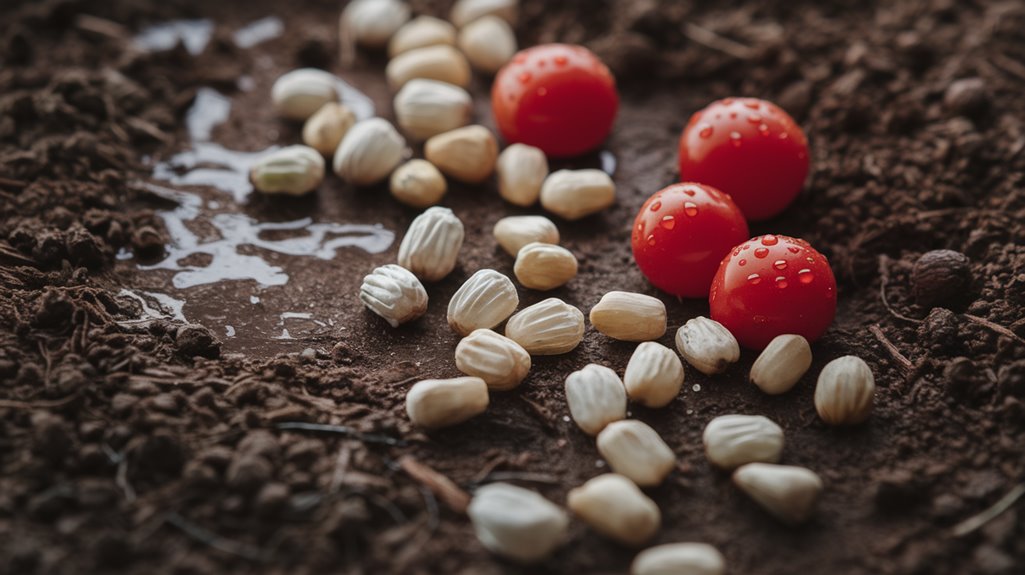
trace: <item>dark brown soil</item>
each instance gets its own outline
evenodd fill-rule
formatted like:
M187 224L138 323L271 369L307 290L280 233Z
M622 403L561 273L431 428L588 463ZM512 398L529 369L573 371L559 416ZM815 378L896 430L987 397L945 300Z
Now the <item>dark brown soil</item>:
M188 147L183 118L199 87L213 87L233 99L232 117L212 137L229 148L253 151L297 141L297 128L274 119L267 94L275 76L299 65L322 65L342 74L389 113L380 57L362 57L354 71L341 71L336 56L337 1L249 2L44 0L3 2L0 26L0 573L625 573L633 554L574 523L571 541L542 567L522 568L493 558L477 544L467 520L426 487L418 461L469 491L490 479L516 480L561 503L569 489L604 470L592 441L569 423L561 384L567 373L593 361L622 370L634 346L610 341L589 328L582 346L567 356L537 359L527 383L514 393L496 394L487 415L428 437L412 429L403 412L404 391L419 378L456 376L451 357L457 339L444 322L444 304L467 275L484 266L511 273L512 262L489 236L493 222L511 212L493 190L455 186L445 201L466 223L468 239L457 272L429 289L432 305L425 319L395 331L363 309L355 295L364 272L394 260L397 242L381 254L343 248L333 259L265 257L290 275L286 285L263 289L244 281L175 290L170 272L138 269L161 258L167 236L159 212L171 207L143 187L155 161ZM754 354L714 381L690 370L682 397L663 410L632 412L656 428L679 455L679 469L652 494L665 518L656 542L707 541L723 550L732 573L1011 574L1025 570L1025 512L1020 503L966 535L954 528L1025 481L1025 91L1025 6L1020 2L664 2L624 0L548 2L527 0L519 32L522 45L555 40L588 44L605 57L619 77L624 106L608 146L618 158L618 204L605 213L559 228L582 264L580 277L553 294L586 310L610 289L656 293L634 267L628 244L631 217L648 195L675 180L675 139L688 116L714 98L745 94L772 99L793 113L809 134L815 162L804 196L782 217L752 230L803 236L831 259L841 289L836 325L814 346L815 366L791 394L769 398L744 381ZM731 412L767 414L787 431L784 462L812 467L827 483L819 513L805 528L783 528L741 495L703 458L700 435L709 418ZM379 189L354 191L331 177L312 199L285 202L254 199L240 205L216 190L192 190L261 222L294 219L381 225L401 235L414 215ZM811 400L814 377L825 362L845 354L861 355L872 365L879 387L875 415L862 427L834 431L817 420ZM131 38L142 26L183 17L214 19L215 35L203 54L192 56L183 47L150 55L131 48ZM918 256L938 248L966 254L965 288L926 308L911 277ZM168 319L137 320L144 310L121 289L161 292L182 300L188 324ZM234 47L230 32L268 14L285 20L287 35L247 50ZM704 302L663 298L671 315L666 345L679 325L708 309ZM311 312L325 324L285 324L285 312ZM479 118L487 120L486 81L476 85ZM449 2L413 2L423 12L444 14ZM235 88L241 75L253 77L252 91ZM524 305L548 297L523 291ZM273 339L286 326L294 339Z

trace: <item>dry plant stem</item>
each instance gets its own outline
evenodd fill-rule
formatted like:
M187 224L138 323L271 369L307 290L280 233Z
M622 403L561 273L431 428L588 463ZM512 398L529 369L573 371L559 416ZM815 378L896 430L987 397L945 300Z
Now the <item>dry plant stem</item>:
M909 372L913 370L914 364L905 356L898 349L885 335L878 324L873 324L868 328L876 338L887 350L895 360L901 365L905 372Z
M446 476L406 454L398 460L399 465L406 473L426 487L452 510L459 514L464 514L470 501L470 496Z
M1012 489L999 500L987 509L955 525L952 531L954 536L958 537L962 537L971 533L982 527L1012 507L1025 493L1025 483L1020 483Z
M282 430L307 431L334 433L349 436L366 443L374 443L395 446L403 446L407 443L402 440L379 434L368 434L360 432L350 427L338 425L321 424L301 422L282 422L276 424L275 428Z
M1009 329L984 318L969 314L963 314L963 317L975 323L988 328L1021 344L1025 345L1025 339L1015 333Z
M754 52L752 48L721 36L710 30L689 22L684 26L684 35L691 40L707 47L717 50L741 60L746 60L751 58Z
M884 306L890 314L899 319L913 323L918 324L922 323L922 320L909 317L900 313L893 308L888 301L886 294L886 289L890 281L889 272L889 257L884 254L879 256L880 290L880 297Z

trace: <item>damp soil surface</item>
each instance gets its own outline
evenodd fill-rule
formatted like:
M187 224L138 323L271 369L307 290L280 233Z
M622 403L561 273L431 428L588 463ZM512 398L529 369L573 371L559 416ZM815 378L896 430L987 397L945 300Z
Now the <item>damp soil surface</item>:
M565 375L593 361L622 371L634 347L588 329L582 346L565 356L536 358L529 379L514 392L496 393L486 415L430 436L413 429L404 414L404 393L419 378L458 376L451 357L458 338L445 325L446 301L469 274L486 266L511 275L512 261L491 238L492 224L503 215L534 212L504 205L493 187L452 186L443 202L465 222L467 239L456 272L428 289L432 303L424 319L395 330L361 307L356 294L363 274L396 258L397 242L416 213L393 202L384 188L354 190L332 177L310 198L280 200L250 196L241 166L268 148L297 142L299 128L274 117L268 91L277 75L301 65L334 70L388 118L391 114L381 55L361 54L350 69L338 61L337 1L271 2L12 0L0 13L0 573L624 573L634 554L574 522L569 542L541 566L523 567L494 558L478 544L461 509L466 493L491 480L513 481L563 504L568 490L607 469L590 439L570 422L562 388ZM1018 574L1025 568L1025 510L1020 503L975 525L962 523L993 505L1025 480L1025 7L1019 2L670 2L624 0L549 2L526 0L517 32L522 45L556 41L586 44L602 56L618 76L623 107L604 153L562 164L613 169L619 195L614 208L576 223L559 222L564 244L580 259L580 276L550 295L520 290L521 307L554 295L586 311L608 290L636 291L661 297L670 312L666 346L681 323L708 310L704 301L679 301L653 290L634 266L628 241L632 216L649 194L676 180L675 143L686 118L713 99L737 95L770 98L792 113L808 133L814 161L803 196L784 215L751 231L804 237L828 257L838 278L840 305L834 326L813 346L815 365L791 393L766 397L745 380L755 352L717 378L689 370L682 394L662 411L632 407L632 415L654 426L678 455L678 467L663 485L648 492L662 509L663 525L654 542L703 541L722 549L731 573ZM702 455L701 432L711 417L731 413L766 414L786 430L785 462L815 469L826 483L818 513L805 527L783 527L738 492ZM876 411L865 425L837 430L820 423L811 404L815 377L825 362L848 353L864 357L877 377ZM970 258L959 289L936 300L913 283L912 268L922 252L953 249ZM486 77L473 85L479 121L490 126ZM444 15L448 2L413 2L422 13ZM440 475L455 487L438 489Z

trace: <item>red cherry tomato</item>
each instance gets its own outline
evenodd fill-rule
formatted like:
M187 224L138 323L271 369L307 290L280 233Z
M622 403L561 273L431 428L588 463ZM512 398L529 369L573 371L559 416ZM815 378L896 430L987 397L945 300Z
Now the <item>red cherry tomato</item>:
M684 130L679 145L679 163L681 180L708 184L730 194L749 220L765 220L780 213L795 199L802 187L809 169L808 145L803 131L786 112L770 102L751 98L728 98L713 103L693 115Z
M614 78L606 66L591 52L584 47L562 44L547 44L523 50L498 72L492 88L492 109L498 127L507 142L528 144L539 148L550 156L563 157L578 155L598 147L609 134L618 109L619 101Z
M709 301L712 318L725 326L745 348L762 349L776 336L784 334L800 334L811 342L820 337L833 321L837 302L836 283L828 260L803 240L785 236L765 235L745 242L735 248L722 262L712 284Z
M640 269L653 285L671 294L683 297L704 297L708 295L710 286L719 264L732 248L749 236L748 226L737 206L728 195L712 187L693 183L673 184L652 195L641 208L635 219L631 240L634 257Z

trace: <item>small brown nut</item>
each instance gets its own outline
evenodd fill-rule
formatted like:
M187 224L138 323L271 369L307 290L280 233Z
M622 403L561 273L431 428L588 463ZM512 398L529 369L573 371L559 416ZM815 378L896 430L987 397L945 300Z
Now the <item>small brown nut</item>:
M971 281L970 259L962 253L956 251L943 249L926 252L915 263L911 273L912 292L916 300L920 305L931 307L945 302L954 299L963 292Z

